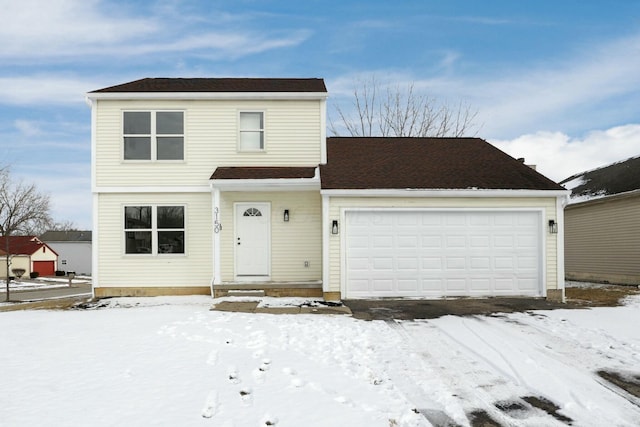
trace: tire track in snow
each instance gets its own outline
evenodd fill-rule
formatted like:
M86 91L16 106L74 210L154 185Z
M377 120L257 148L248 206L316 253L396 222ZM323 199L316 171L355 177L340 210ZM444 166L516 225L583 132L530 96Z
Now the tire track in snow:
M388 321L387 324L401 336L405 345L404 349L417 357L421 363L419 369L403 366L406 371L393 381L420 409L426 402L428 410L433 408L442 410L445 416L461 425L469 425L468 414L478 410L483 411L502 426L565 426L540 411L532 410L530 419L516 420L495 406L496 400L512 400L521 395L522 390L514 389L508 382L488 371L481 369L453 346L443 330L432 323L421 323ZM432 329L425 342L424 330L418 335L412 329L420 329L426 326ZM430 395L442 396L447 395L452 397L444 402L434 402ZM427 412L427 418L435 425L449 425L445 422L439 422L429 417ZM415 382L414 378L424 378L428 376L430 381L421 383ZM425 375L425 370L433 371L433 375ZM411 374L411 370L416 370L416 374ZM496 395L500 395L502 399L496 399Z
M526 383L511 364L511 373L489 361L489 369L482 365L488 359L477 350L462 342L442 327L431 321L427 322L402 322L398 326L403 329L409 346L429 365L436 364L436 374L466 414L478 410L484 411L492 418L504 426L566 426L545 412L533 408L527 412L527 418L516 420L495 406L497 402L518 400L522 396L530 395L532 391L522 385ZM425 334L424 327L430 328L429 333ZM464 317L455 319L459 321L465 321ZM520 378L519 383L513 378ZM471 326L466 325L465 330ZM474 335L479 336L474 330Z
M521 314L495 317L476 317L475 319L438 321L433 323L448 336L451 342L468 352L469 357L482 361L491 369L496 369L497 361L488 359L484 353L485 348L492 348L498 351L494 344L500 342L505 344L498 352L507 354L513 360L519 359L523 362L520 366L509 364L509 370L514 370L523 381L521 385L526 388L523 392L533 393L549 398L559 403L564 413L575 419L582 419L585 425L640 425L640 413L637 407L629 405L628 401L621 401L619 396L610 390L603 389L595 370L603 366L602 362L609 359L597 349L589 347L591 340L580 342L580 338L597 332L576 325L576 330L584 329L574 333L572 338L564 339L567 335L564 330L575 325L567 325L558 320L546 319L549 327L531 327L530 322L537 322ZM464 322L465 330L473 327L474 337L479 338L475 343L469 344L446 330L460 332L452 321ZM503 373L506 369L498 369L495 373ZM519 322L513 318L525 320Z

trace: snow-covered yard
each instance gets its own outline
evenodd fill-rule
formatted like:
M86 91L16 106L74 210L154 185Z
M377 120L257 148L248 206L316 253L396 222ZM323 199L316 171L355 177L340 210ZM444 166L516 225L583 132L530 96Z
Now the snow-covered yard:
M633 377L640 374L640 297L636 295L623 307L548 311L489 316L453 317L411 322L361 321L344 316L251 314L209 311L212 299L205 297L144 298L110 299L107 307L91 310L61 311L27 311L0 313L0 426L279 426L420 426L456 424L466 426L487 416L502 425L527 426L627 426L640 425L640 401L599 377L596 372L606 370Z

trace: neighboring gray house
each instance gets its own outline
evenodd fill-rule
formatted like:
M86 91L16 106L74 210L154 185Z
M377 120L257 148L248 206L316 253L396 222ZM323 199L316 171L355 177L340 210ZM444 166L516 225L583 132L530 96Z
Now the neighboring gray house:
M565 209L565 273L567 279L627 284L640 284L640 156L600 168L574 175L559 183L572 191L570 203Z
M48 245L58 253L58 269L68 272L75 272L76 274L91 275L92 269L92 231L48 231L41 235L40 239Z

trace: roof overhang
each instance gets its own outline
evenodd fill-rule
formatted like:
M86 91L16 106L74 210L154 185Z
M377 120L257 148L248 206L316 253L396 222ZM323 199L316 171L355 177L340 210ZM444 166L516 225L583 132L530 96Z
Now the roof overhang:
M255 192L278 191L319 191L321 187L320 183L319 168L316 167L314 176L309 178L266 178L260 179L256 178L238 179L210 179L210 185L212 189L216 189L223 192L227 191L240 192Z
M507 189L410 189L324 189L320 191L322 195L337 197L409 197L414 198L423 197L427 198L444 197L456 197L475 198L482 197L486 198L493 197L497 198L508 197L512 198L517 197L524 197L528 198L541 197L567 197L571 192L567 190L529 190Z
M569 203L565 209L581 208L579 207L589 206L606 203L613 201L623 200L629 198L640 197L640 189L636 189L636 190L599 197L595 197L591 199L578 202L573 202L569 201Z

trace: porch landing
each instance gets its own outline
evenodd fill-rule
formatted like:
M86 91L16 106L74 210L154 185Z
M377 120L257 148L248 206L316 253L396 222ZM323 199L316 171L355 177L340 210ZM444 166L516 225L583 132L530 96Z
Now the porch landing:
M308 297L323 298L322 281L309 281L307 282L223 282L223 284L213 285L213 294L214 298L223 297L231 295L237 296L243 294L247 296L293 297Z

